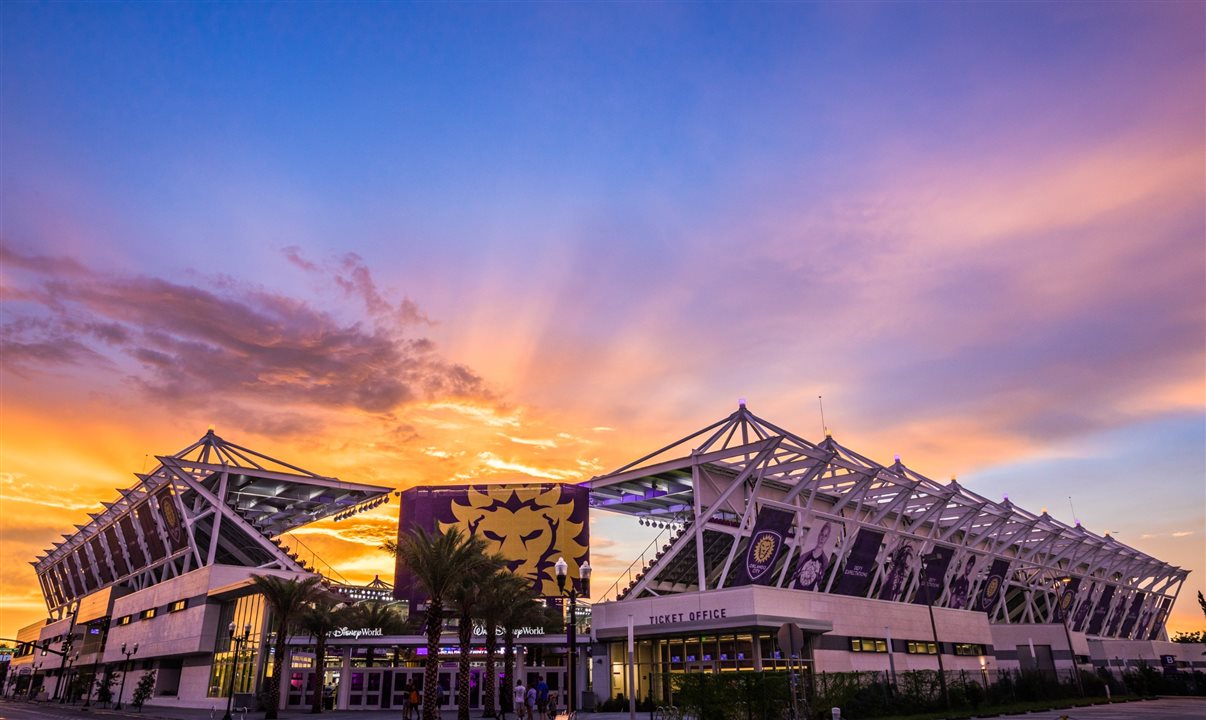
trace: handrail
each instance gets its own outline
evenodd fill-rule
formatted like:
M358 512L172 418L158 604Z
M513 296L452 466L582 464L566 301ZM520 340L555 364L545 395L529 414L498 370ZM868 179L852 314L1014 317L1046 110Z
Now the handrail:
M625 574L627 574L628 582L631 584L633 576L632 569L639 562L644 566L646 554L662 540L662 536L668 532L672 534L684 526L666 525L642 552L639 558L635 559L629 566L618 575L616 581L601 595L605 599L610 598L617 589ZM654 560L659 553L653 553Z
M297 536L290 532L282 534L282 537L287 536L311 554L311 560L314 564L317 571L317 563L324 565L332 574L336 576L345 584L351 585L349 580L340 573L329 563L324 560L311 548L307 545ZM330 577L329 573L320 573L325 576Z

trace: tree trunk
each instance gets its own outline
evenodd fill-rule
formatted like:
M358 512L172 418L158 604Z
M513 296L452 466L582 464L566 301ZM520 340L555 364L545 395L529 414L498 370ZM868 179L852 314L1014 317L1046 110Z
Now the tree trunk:
M321 634L316 636L315 659L316 686L314 696L312 699L311 712L317 714L322 712L322 706L324 698L325 684L325 662L326 640L326 636Z
M497 623L492 619L487 619L485 626L486 635L485 640L486 657L485 662L485 677L483 685L483 692L485 693L483 717L493 718L497 717L496 704L496 693L497 679L496 667L497 639L496 635Z
M510 706L513 712L518 713L518 709L513 705L514 677L515 669L514 636L513 628L508 625L504 625L504 676L501 694L504 707Z
M439 646L442 629L442 607L439 600L435 598L430 598L426 619L427 629L427 655L425 663L422 716L424 720L438 720L440 716L438 701Z
M284 658L287 646L286 627L282 621L277 624L272 677L269 679L265 701L266 709L265 720L275 720L278 716L278 711L280 699L281 677L285 667Z
M457 701L457 720L469 720L470 650L472 638L472 624L470 614L462 612L459 618L458 625L459 651L458 656Z

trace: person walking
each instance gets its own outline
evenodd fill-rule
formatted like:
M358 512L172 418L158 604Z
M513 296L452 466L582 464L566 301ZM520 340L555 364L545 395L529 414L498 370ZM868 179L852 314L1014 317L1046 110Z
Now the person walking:
M513 692L513 704L517 720L525 720L525 715L524 711L526 702L527 689L521 680L517 682Z
M419 696L413 678L408 680L404 689L403 696L403 706L404 720L412 720L412 716L417 713L419 702Z
M537 691L535 686L529 686L527 690L525 706L525 711L528 719L533 720L536 716Z
M543 676L538 678L536 686L536 705L539 716L539 720L548 720L549 696L549 688Z

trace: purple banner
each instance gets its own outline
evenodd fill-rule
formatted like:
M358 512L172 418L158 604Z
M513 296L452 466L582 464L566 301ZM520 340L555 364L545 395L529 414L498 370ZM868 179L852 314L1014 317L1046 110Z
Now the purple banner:
M82 580L82 586L85 592L90 592L98 587L98 582L92 571L91 563L87 557L84 548L81 546L72 552L70 556L73 562L78 575Z
M102 548L99 536L93 536L89 541L88 545L92 555L102 586L112 583L114 579L112 571Z
M951 584L950 592L947 602L947 607L954 609L969 609L971 601L972 579L979 558L972 554L968 554L961 565Z
M156 526L149 500L141 503L134 508L134 514L136 518L150 556L150 562L155 562L162 559L166 556L166 549Z
M1141 609L1146 598L1145 594L1141 592L1136 592L1127 611L1120 630L1120 637L1129 638L1135 627L1136 622L1138 621Z
M1072 619L1072 629L1076 631L1081 631L1085 628L1092 609L1094 596L1097 591L1097 583L1091 583L1088 587L1087 591L1083 593Z
M589 490L584 486L547 483L420 487L408 489L401 495L398 539L400 543L419 526L428 532L442 532L454 526L488 540L488 551L505 556L512 572L531 581L539 596L560 597L554 569L557 558L565 557L571 580L578 577L580 564L589 556ZM412 609L426 599L399 558L396 567L395 598L411 600Z
M117 536L115 525L109 525L102 533L105 545L113 562L118 577L120 578L129 574L130 570L122 551Z
M916 604L932 604L940 598L945 588L944 583L945 577L954 553L954 548L936 545L924 559L924 564L919 581L918 588L912 601Z
M165 486L158 491L155 496L159 511L159 518L167 536L172 554L188 547L187 530L171 487Z
M995 559L991 565L979 593L975 609L990 615L994 612L1003 594L1006 577L1009 569L1010 561L1005 559Z
M142 569L148 562L139 540L131 516L127 514L118 519L118 524L132 567L132 572Z
M1104 632L1108 636L1113 637L1117 637L1122 623L1131 594L1128 590L1124 590L1115 601L1115 606L1110 616L1108 626Z
M1166 597L1160 601L1159 611L1156 611L1153 623L1147 630L1147 639L1152 642L1158 638L1166 620L1171 606L1172 600Z
M888 556L886 563L886 573L877 597L882 600L896 601L900 599L913 573L915 561L915 547L913 541L902 537L897 542Z
M784 546L788 529L793 525L795 513L777 509L764 507L758 512L745 554L743 565L739 568L731 585L736 586L770 584L774 579L772 570Z
M1097 635L1101 633L1109 612L1111 603L1115 590L1114 586L1106 584L1092 612L1090 621L1086 632L1090 635Z
M1063 586L1062 591L1058 594L1057 603L1054 609L1053 617L1053 621L1059 623L1065 622L1069 617L1077 595L1081 582L1081 577L1073 577Z
M832 558L833 548L838 539L837 524L831 521L818 520L818 524L809 536L809 548L802 553L796 567L795 587L802 590L817 591L821 589Z
M851 596L864 596L872 576L876 557L884 537L884 532L861 527L854 539L853 545L847 556L841 575L834 588L834 593Z

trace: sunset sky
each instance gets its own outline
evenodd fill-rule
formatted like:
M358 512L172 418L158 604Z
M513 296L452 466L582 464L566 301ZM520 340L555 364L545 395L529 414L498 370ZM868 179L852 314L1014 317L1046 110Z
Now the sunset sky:
M1071 522L1070 498L1083 525L1192 571L1169 631L1206 628L1194 597L1206 574L1206 7L1201 3L750 4L6 3L0 10L0 637L46 614L29 562L161 455L185 447L212 426L226 439L343 480L395 485L513 479L582 480L618 467L730 413L743 396L754 413L818 441L818 394L837 441L883 462L898 453L915 470ZM352 520L305 529L300 537L353 581L392 576L392 562L375 548L397 525L394 503ZM601 592L649 537L599 519L592 539Z

